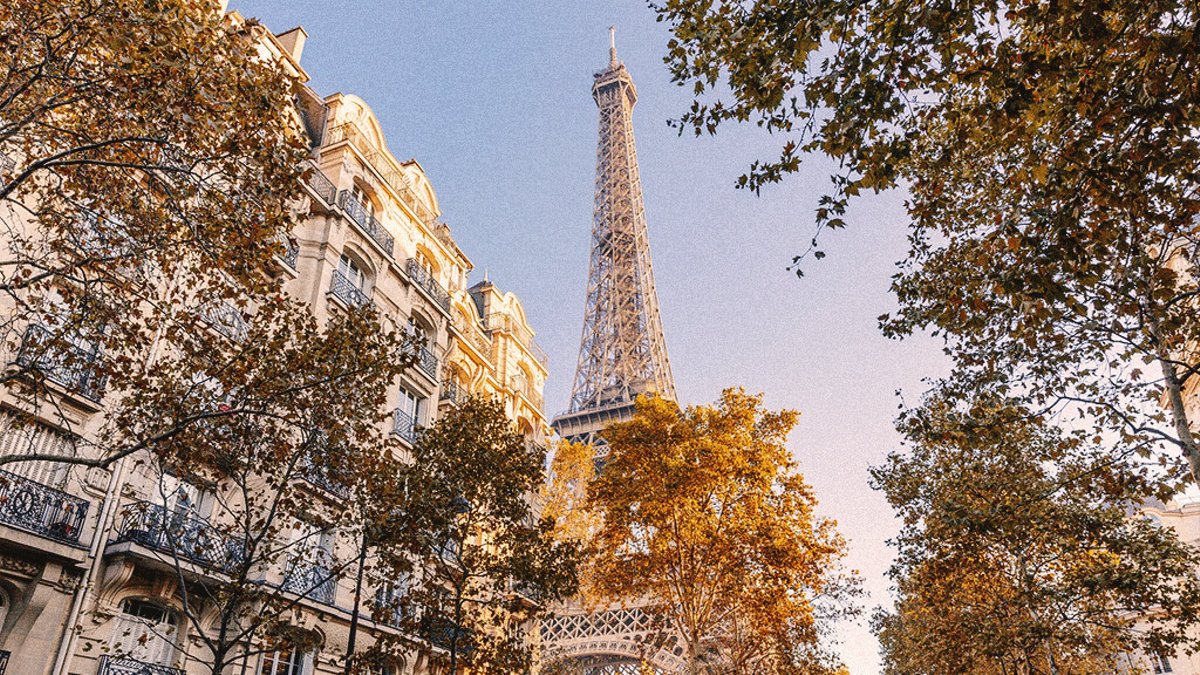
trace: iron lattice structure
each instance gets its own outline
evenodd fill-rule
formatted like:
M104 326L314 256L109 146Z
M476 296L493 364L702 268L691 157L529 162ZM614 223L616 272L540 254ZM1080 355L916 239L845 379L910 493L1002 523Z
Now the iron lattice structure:
M611 423L631 418L637 395L651 394L675 400L676 393L665 344L655 288L632 121L637 92L628 70L618 60L610 28L610 60L607 69L594 75L592 93L599 110L599 134L590 263L582 337L570 408L551 423L561 438L594 444L603 456L603 441L597 434ZM558 614L542 620L541 637L552 672L568 671L574 675L636 675L643 660L659 673L679 672L683 664L675 639L664 639L664 633L643 610L635 607L589 612L580 607L563 607Z
M617 59L615 43L610 46L610 66L594 76L592 95L599 109L599 133L590 262L581 344L569 410L554 422L558 434L573 440L596 441L595 432L613 421L628 418L637 395L652 394L675 400L676 395L662 327L654 280L632 120L638 92L628 71Z

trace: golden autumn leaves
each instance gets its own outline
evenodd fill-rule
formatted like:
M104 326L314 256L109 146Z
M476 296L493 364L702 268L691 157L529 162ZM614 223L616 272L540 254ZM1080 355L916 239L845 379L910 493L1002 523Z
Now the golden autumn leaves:
M648 636L646 648L651 654L667 636L678 636L689 673L785 673L836 667L822 649L816 605L838 606L852 591L838 565L846 547L831 521L814 514L816 500L785 444L798 416L794 411L773 412L762 408L762 398L734 389L725 391L716 405L680 407L661 398L640 398L633 419L609 426L602 472L591 479L592 456L579 446L561 446L553 469L559 487L549 504L570 516L559 520L563 533L587 537L589 556L584 567L584 586L592 604L642 602L658 621L658 635Z

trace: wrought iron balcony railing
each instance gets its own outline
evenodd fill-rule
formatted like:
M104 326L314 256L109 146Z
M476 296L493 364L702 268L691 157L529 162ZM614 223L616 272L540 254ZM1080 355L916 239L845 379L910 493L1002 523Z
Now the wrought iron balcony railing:
M407 177L395 166L393 161L360 130L355 123L345 123L333 127L329 130L326 141L327 146L342 141L347 141L356 148L383 180L413 212L416 217L428 226L432 226L436 221L436 215L416 193Z
M235 306L225 301L216 301L206 303L200 307L199 313L202 319L209 324L212 328L226 337L237 342L243 342L248 336L249 326L242 314Z
M124 507L123 517L113 543L128 542L137 543L156 551L228 573L246 561L244 543L221 531L207 520L185 511L172 510L160 505L144 501L135 501Z
M451 402L456 405L461 405L468 396L467 390L452 379L446 379L441 382L440 400L446 400Z
M185 675L185 671L178 668L141 661L126 657L116 657L103 654L100 658L100 665L96 675Z
M398 408L394 411L393 418L393 427L392 432L410 443L415 443L417 438L416 429L416 422L412 415Z
M418 352L418 358L417 365L420 370L432 379L436 381L438 377L438 361L435 355L426 347L421 347Z
M50 381L97 403L102 397L107 378L98 371L100 357L98 348L89 349L65 340L56 340L50 329L38 324L28 326L15 362L19 367L37 371Z
M371 300L367 293L353 283L340 270L334 270L330 290L339 299L346 304L352 307L358 307L365 306L371 303Z
M437 305L448 313L450 309L450 297L448 293L426 268L422 267L419 261L415 258L410 258L406 264L406 272L415 284L426 292Z
M287 236L280 236L277 241L283 249L279 257L287 265L295 271L298 263L299 249L299 245L295 239Z
M478 351L486 357L490 357L491 353L491 338L487 336L482 326L474 323L468 324L468 322L459 318L456 313L454 317L453 324L456 330Z
M310 186L325 203L331 205L335 204L337 193L336 187L330 179L319 169L315 166L311 166L308 181Z
M4 470L0 470L0 522L52 539L70 544L79 544L80 535L89 506L88 501Z
M380 246L389 256L394 254L394 237L388 233L382 225L350 191L344 190L339 193L338 204L359 227L362 231Z
M327 466L321 465L314 457L306 456L300 462L300 470L304 480L333 495L346 499L350 497L350 490L347 485L333 478Z
M288 566L281 585L281 589L324 604L333 605L335 596L336 581L329 567L323 564L302 559L292 561Z

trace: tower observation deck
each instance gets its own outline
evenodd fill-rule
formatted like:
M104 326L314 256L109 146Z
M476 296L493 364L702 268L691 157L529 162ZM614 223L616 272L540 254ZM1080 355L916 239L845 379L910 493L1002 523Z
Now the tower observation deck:
M553 429L564 439L594 444L601 458L606 452L599 433L610 424L632 418L636 398L645 393L675 400L676 393L664 339L654 281L632 121L637 92L629 72L618 59L611 27L609 67L593 76L592 94L599 110L599 132L590 260L581 344L569 409L552 420ZM542 621L541 632L545 658L576 675L639 675L642 662L661 673L679 672L684 664L673 640L651 639L662 632L650 616L637 605L590 611L578 606L566 606Z

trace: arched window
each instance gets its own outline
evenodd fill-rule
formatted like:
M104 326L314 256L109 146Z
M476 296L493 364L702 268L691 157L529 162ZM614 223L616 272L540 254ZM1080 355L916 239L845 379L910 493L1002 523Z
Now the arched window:
M365 290L366 282L366 275L356 261L349 256L343 253L340 257L339 261L338 272L356 289L361 291Z
M406 333L413 338L416 343L421 346L427 347L430 341L430 331L423 321L419 321L413 317L410 317L407 322L406 329Z
M356 183L352 189L352 194L355 200L360 204L368 216L375 216L376 212L373 200L367 191L360 185Z
M110 640L110 647L113 654L126 656L143 663L171 667L175 652L175 645L177 638L177 622L174 613L159 604L143 599L127 598L122 603L120 612L115 619L114 630Z

